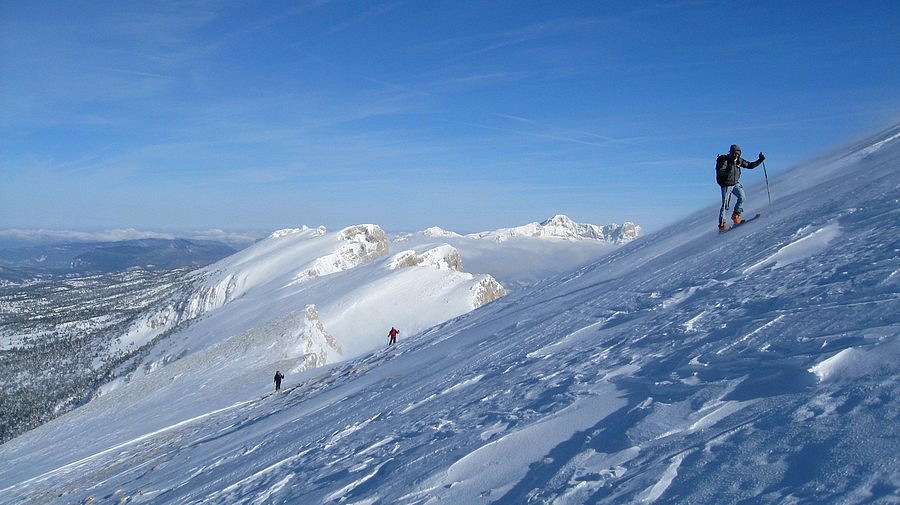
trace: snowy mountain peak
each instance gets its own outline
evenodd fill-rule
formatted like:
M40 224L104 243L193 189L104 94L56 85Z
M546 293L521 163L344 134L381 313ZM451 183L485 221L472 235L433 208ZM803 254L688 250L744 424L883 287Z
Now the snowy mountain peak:
M296 234L307 232L312 229L304 224L301 228L289 228L285 229L277 230L269 235L269 238L279 238L291 235ZM319 236L324 235L327 231L324 226L318 226L313 232L313 236Z
M540 223L544 227L552 226L559 227L574 228L576 224L572 219L565 215L561 214L558 214Z
M431 266L438 269L448 269L460 272L464 271L461 255L457 249L447 244L430 249L418 255L415 250L408 250L400 252L393 257L390 268L394 269L403 267L422 266Z
M557 215L540 223L536 222L517 227L501 229L491 232L486 232L475 234L478 238L489 239L500 242L515 238L526 237L552 239L577 240L594 240L617 244L624 244L641 236L643 232L640 226L631 222L627 222L622 225L610 224L603 227L591 224L577 223L567 216L563 215Z
M339 232L338 238L345 243L332 253L317 258L310 267L298 274L296 280L301 282L310 279L351 269L387 255L389 247L387 237L383 230L378 225L366 224L345 228Z
M460 234L440 228L440 227L435 226L426 229L421 232L423 236L440 238L441 237L452 237L454 238L463 236Z

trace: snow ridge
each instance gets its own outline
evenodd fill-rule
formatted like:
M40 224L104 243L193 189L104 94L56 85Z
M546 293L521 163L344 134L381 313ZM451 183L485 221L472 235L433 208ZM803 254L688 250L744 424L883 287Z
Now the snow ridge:
M315 259L311 267L297 275L297 282L301 282L318 277L344 271L370 262L388 254L388 242L387 237L383 230L375 224L351 226L340 231L339 237L344 243L335 252Z

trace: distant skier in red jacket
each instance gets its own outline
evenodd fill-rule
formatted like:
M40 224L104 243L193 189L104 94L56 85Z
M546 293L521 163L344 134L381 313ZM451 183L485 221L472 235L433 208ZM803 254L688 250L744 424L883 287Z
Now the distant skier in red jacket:
M392 327L388 334L389 336L389 345L396 343L396 338L399 333L399 329L398 331L395 327Z

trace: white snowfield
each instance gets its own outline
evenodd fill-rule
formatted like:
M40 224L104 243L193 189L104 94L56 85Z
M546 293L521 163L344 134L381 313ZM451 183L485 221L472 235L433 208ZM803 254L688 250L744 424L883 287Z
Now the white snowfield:
M422 248L414 244L429 237L453 245L451 233L411 236L402 248L339 274L326 274L343 256L325 264L264 259L280 249L266 241L228 260L248 264L247 275L225 279L236 270L219 265L202 281L215 288L201 304L208 309L177 335L184 337L146 359L157 366L71 413L0 446L0 503L342 503L353 504L900 503L900 402L897 397L900 374L900 124L846 150L803 165L770 180L773 202L769 208L758 171L743 174L749 198L747 212L762 211L764 217L722 236L716 230L718 192L711 179L711 206L670 228L629 243L584 266L509 294L438 326L402 330L399 344L386 348L386 330L409 311L391 305L391 295L411 290L472 289L476 279L454 280L456 259L444 245ZM303 368L294 350L298 332L316 337L312 355L324 350L326 367L288 374L282 393L271 394L273 371ZM339 316L358 310L371 318L378 345L348 361L337 359L365 345L342 339L351 325ZM392 281L386 295L377 283L411 268L426 268L436 276L424 283L415 275L402 290ZM319 231L307 229L270 239L296 240L298 250L314 242L304 238ZM319 237L341 244L341 237L325 233ZM293 306L277 319L265 316Z

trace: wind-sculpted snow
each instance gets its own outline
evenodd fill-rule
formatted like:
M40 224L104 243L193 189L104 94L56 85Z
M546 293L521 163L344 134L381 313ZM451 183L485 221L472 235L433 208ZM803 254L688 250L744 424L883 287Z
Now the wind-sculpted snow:
M779 268L823 252L828 246L830 242L840 236L840 227L835 223L831 223L810 233L807 229L802 229L797 232L798 239L780 248L775 254L744 270L745 275L750 274L764 267Z
M721 236L715 231L716 205L668 229L633 242L582 268L518 291L450 321L403 335L398 343L328 367L288 376L283 392L271 395L271 373L248 365L246 355L266 339L256 332L174 363L0 447L0 503L320 503L391 504L894 503L900 502L899 409L900 319L899 142L894 140L860 156L839 153L772 179L773 201L762 219ZM364 277L383 271L402 276L460 273L421 266L391 269L390 257L350 271ZM765 186L746 184L750 209L764 209ZM321 320L350 308L317 303ZM377 284L358 288L358 301L378 292ZM785 181L801 181L816 191L785 188ZM868 142L871 146L900 131L897 127ZM359 282L348 275L334 275L333 283ZM383 300L378 310L395 310Z
M808 369L811 373L815 374L820 382L833 381L849 381L870 375L879 375L897 370L896 358L900 352L900 341L895 339L882 346L874 348L857 348L853 347L845 349Z

